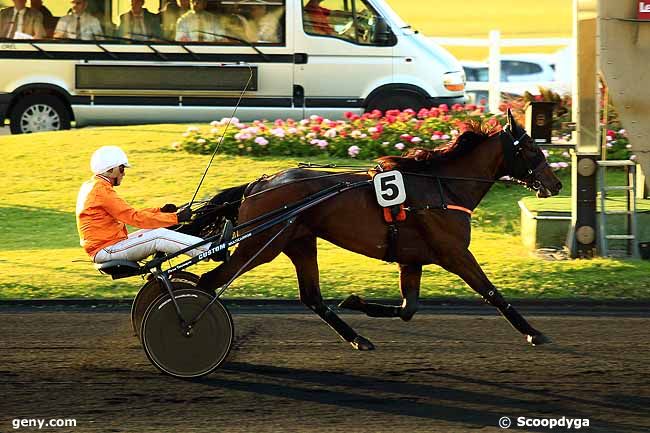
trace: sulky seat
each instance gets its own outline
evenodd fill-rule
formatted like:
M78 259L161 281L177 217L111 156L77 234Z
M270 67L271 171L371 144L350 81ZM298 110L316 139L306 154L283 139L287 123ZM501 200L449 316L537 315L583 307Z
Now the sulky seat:
M144 272L139 264L136 262L125 260L114 260L102 263L95 264L95 268L102 273L109 275L114 279L119 279L142 274Z

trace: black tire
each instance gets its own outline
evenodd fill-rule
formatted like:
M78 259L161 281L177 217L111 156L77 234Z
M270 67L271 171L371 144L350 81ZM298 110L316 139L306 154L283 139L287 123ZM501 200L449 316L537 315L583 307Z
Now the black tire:
M64 130L70 129L70 123L71 119L69 111L64 102L55 96L47 94L33 94L20 99L12 109L10 115L10 129L12 134L18 134L47 131Z
M234 339L234 325L230 313L222 303L216 300L190 330L184 328L180 322L173 301L168 293L157 298L149 307L145 314L140 333L142 345L151 363L162 372L177 378L197 378L210 374L225 360L231 349ZM179 307L184 320L190 321L212 301L213 297L197 289L183 289L173 292Z
M158 279L151 279L141 288L134 298L131 309L131 322L135 337L139 335L142 322L145 312L151 303L162 294L167 292L163 288ZM196 288L199 278L199 276L189 272L179 271L173 274L170 279L175 290L178 289Z
M385 112L392 109L397 109L401 111L410 108L416 111L426 107L426 99L422 96L414 92L401 92L397 93L392 93L385 95L380 95L373 97L371 101L369 101L366 111L369 112L375 109Z

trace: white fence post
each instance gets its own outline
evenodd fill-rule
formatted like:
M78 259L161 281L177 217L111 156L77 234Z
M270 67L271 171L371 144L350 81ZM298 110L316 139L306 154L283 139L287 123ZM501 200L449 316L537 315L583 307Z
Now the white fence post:
M489 100L488 98L489 108L491 113L499 113L499 106L501 102L500 78L501 74L500 49L500 43L501 39L499 30L491 30L489 34Z

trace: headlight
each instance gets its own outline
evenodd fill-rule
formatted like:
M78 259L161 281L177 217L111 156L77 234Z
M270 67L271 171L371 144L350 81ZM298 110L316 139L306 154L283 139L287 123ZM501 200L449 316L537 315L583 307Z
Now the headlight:
M465 74L461 70L457 72L450 72L443 74L443 83L445 88L450 91L464 91L465 87Z

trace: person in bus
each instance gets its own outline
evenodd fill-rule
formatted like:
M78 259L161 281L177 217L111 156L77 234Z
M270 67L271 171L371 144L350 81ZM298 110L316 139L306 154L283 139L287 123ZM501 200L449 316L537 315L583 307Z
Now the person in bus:
M143 8L144 0L131 0L131 10L124 14L120 15L120 23L118 32L120 37L136 40L145 41L153 39L160 39L162 35L159 16L150 12L145 8Z
M45 35L45 30L43 26L43 17L41 13L36 10L26 7L26 0L13 0L14 6L3 9L0 13L0 37L11 39L42 39Z
M191 0L191 10L186 13L178 19L176 27L176 35L175 40L183 42L211 42L220 41L223 39L218 35L225 34L218 17L206 10L207 0Z
M336 35L335 31L331 26L329 22L329 17L331 13L329 9L319 6L324 0L311 0L304 6L304 15L305 25L311 32L324 35Z
M43 4L43 0L30 0L30 8L36 11L40 12L43 17L43 26L45 30L46 37L51 38L53 34L58 18L54 17L50 10Z
M76 218L80 244L95 263L102 263L114 260L139 261L158 252L170 254L201 242L203 239L164 228L191 220L192 212L189 206L179 211L174 204L167 204L159 208L135 209L118 196L114 188L122 184L126 170L130 166L126 155L123 150L116 146L103 146L95 151L91 158L90 166L94 176L82 185L77 196L76 211ZM185 253L193 257L209 250L213 245L205 244ZM131 233L127 232L126 224L142 229Z
M284 12L284 8L280 7L272 9L264 4L252 4L250 5L242 5L247 7L239 17L241 21L241 28L243 32L243 39L252 42L259 42L276 43L281 41L281 18Z
M176 23L180 17L191 9L190 0L168 0L160 11L162 29L164 37L169 40L174 40L176 35Z
M89 40L103 39L103 33L102 28L98 19L86 11L88 5L87 0L71 0L71 13L60 18L56 26L54 33L54 38Z

